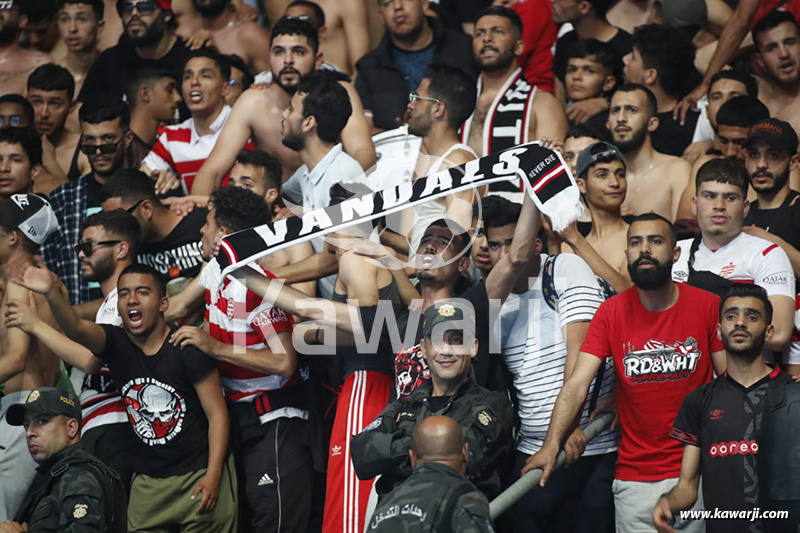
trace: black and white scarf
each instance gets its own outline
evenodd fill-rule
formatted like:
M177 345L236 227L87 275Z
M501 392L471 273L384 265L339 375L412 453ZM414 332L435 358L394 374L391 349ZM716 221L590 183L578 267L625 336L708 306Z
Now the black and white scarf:
M483 125L481 153L487 155L529 142L529 128L536 88L528 83L521 68L511 74L499 91L487 112ZM490 185L489 191L522 192L524 189L519 179ZM463 143L468 141L474 115L474 112L462 126L460 135ZM482 89L482 78L478 79L478 99Z
M214 293L226 276L236 269L270 254L306 241L452 194L494 183L522 178L526 190L542 213L550 217L555 231L560 231L580 216L579 190L569 169L559 153L534 142L489 155L417 180L349 199L339 204L306 212L301 215L237 232L222 239L218 256L207 265L199 282Z

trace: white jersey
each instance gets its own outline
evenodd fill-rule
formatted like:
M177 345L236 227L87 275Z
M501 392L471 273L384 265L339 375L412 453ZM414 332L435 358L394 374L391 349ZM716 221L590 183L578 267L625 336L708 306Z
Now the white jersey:
M792 266L785 252L776 244L761 238L742 233L727 245L712 251L701 242L695 255L693 267L697 271L707 271L734 282L755 284L765 289L769 296L786 296L795 300L795 278ZM687 239L677 242L682 251L679 259L672 268L672 278L678 282L686 282L688 278L688 263L692 239Z
M96 374L85 376L80 396L82 411L82 433L102 425L121 423L128 424L126 409L118 390L112 382L108 366L105 364ZM97 312L95 322L99 324L122 325L122 321L117 308L118 295L116 286L106 297Z
M495 333L501 341L502 354L511 373L518 398L518 409L521 422L517 447L522 453L533 454L540 449L547 433L555 401L563 385L567 350L563 332L568 325L577 322L590 322L604 299L595 274L581 258L573 254L560 254L553 264L552 280L547 290L543 290L544 267L547 255L542 254L539 273L531 289L519 295L512 294L503 305L495 325ZM585 455L600 455L616 450L620 433L605 430L587 444ZM614 388L614 374L613 361L609 358L603 363L605 367L599 397L606 395ZM587 422L590 414L588 408L596 384L593 380L581 418L581 424ZM555 312L547 302L547 297L557 299ZM549 288L554 288L554 296Z

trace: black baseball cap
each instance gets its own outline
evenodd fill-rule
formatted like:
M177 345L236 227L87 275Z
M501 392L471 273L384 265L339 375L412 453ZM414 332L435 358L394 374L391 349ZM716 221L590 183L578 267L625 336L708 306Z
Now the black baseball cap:
M582 176L590 167L601 159L607 159L612 158L625 164L623 156L616 146L612 144L600 141L592 144L585 148L578 156L576 163L576 177Z
M468 332L474 336L475 332L475 317L471 314L465 314L462 306L446 301L442 301L431 306L424 312L422 331L423 338L430 338L434 328L436 325L447 322L458 322L462 329L466 329L465 334Z
M52 387L41 387L29 393L25 403L11 405L6 414L6 421L13 426L19 426L23 425L25 414L53 415L62 414L70 418L75 418L80 422L82 418L81 413L80 401L73 393Z
M753 140L759 139L764 141L772 148L778 150L786 150L793 154L797 153L798 141L798 137L793 127L787 122L773 118L767 118L756 123L752 126L745 142L745 146L749 145Z

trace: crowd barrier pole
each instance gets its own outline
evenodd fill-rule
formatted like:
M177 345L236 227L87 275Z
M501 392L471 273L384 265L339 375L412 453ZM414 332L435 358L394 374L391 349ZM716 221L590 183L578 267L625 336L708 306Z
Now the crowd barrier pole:
M491 520L495 520L508 509L526 493L536 487L541 479L543 472L541 469L536 469L526 473L526 474L514 483L496 498L490 502ZM598 416L582 428L588 442L605 429L610 426L614 419L616 413L605 413ZM562 467L566 460L566 453L562 450L558 453L555 469Z

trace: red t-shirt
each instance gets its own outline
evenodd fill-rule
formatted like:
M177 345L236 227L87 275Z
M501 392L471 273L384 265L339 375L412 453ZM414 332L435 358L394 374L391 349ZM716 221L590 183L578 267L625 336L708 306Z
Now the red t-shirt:
M683 445L668 436L684 399L689 392L710 381L712 377L711 354L724 349L717 335L719 297L708 292L680 283L678 301L667 311L652 312L642 307L636 286L602 303L590 325L581 350L600 358L613 357L617 381L617 405L621 428L621 435L615 478L627 481L658 481L679 476Z
M552 48L556 42L558 29L552 19L551 6L551 0L524 0L516 3L513 8L520 16L523 21L523 29L522 38L526 44L522 55L519 59L519 65L524 71L527 81L532 85L552 93L554 89L553 58Z

